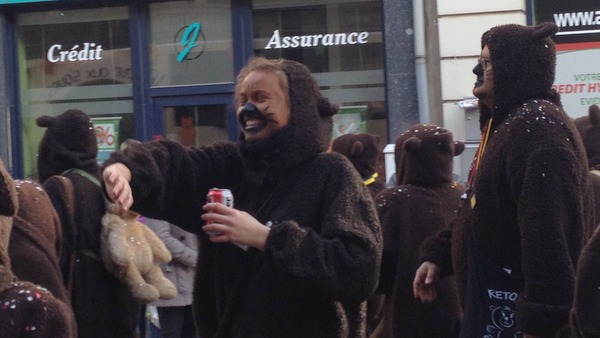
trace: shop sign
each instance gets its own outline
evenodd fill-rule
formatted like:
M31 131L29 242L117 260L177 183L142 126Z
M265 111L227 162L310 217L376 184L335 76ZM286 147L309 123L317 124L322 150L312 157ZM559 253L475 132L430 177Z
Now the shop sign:
M102 45L97 45L92 42L86 42L81 46L79 45L75 45L69 49L65 48L60 44L55 44L50 47L47 53L47 60L52 63L72 62L83 61L89 61L102 60L102 54L103 50Z
M600 65L597 61L600 57L600 6L598 0L534 0L534 17L536 23L547 22L555 22L560 29L553 39L556 43L557 56L555 80L553 87L561 96L561 102L565 110L570 117L575 118L586 115L591 104L600 104Z
M534 18L537 23L549 21L554 22L560 29L556 35L554 41L560 44L569 43L594 42L600 39L600 6L597 0L572 0L568 1L558 0L534 0Z
M194 60L201 56L204 51L206 39L202 30L202 26L200 22L193 22L193 23L180 29L176 34L175 40L179 40L179 43L177 47L177 62L182 62L185 60ZM194 53L191 52L195 49Z
M278 49L297 48L316 47L320 45L325 46L345 45L364 44L368 43L369 32L355 32L308 35L286 36L281 37L279 30L275 30L264 49Z
M600 33L600 10L591 10L585 11L559 13L553 13L554 20L559 27L561 27L561 31L556 34L559 35L589 34Z

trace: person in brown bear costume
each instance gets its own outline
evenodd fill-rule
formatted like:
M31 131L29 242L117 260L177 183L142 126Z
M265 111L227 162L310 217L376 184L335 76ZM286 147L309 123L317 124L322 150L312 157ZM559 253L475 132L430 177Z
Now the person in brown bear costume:
M0 336L5 337L72 338L76 336L72 312L67 304L58 299L47 289L34 283L17 278L11 268L11 261L8 254L8 250L13 218L17 213L18 208L31 206L20 206L14 182L12 178L0 160Z
M348 158L360 175L366 188L368 189L374 200L377 194L386 188L385 181L380 177L377 171L377 167L381 152L378 147L380 140L379 136L365 133L351 133L349 134L344 134L334 139L331 146L331 151L338 152ZM383 302L384 300L382 295L373 295L369 300L367 306L367 337L377 327L383 315Z
M418 256L419 248L423 240L439 231L454 219L465 187L454 182L452 170L454 156L460 155L464 149L464 143L454 140L451 132L436 125L424 124L416 124L397 138L395 145L395 159L398 182L397 186L386 189L377 196L376 205L382 226L384 245L380 281L377 292L385 295L383 325L372 338L410 337L415 338L444 338L457 337L461 315L461 311L454 279L449 277L438 283L437 290L437 300L427 305L413 298L412 291L412 282L415 272L419 265Z
M596 230L591 239L586 245L583 250L578 263L574 301L571 317L571 325L574 337L600 337L600 226L597 225ZM600 109L596 104L589 107L588 116L576 118L575 123L582 137L586 150L589 163L591 181L595 192L596 218L595 224L600 223L600 115Z
M221 337L244 338L253 337L322 338L365 337L365 302L373 293L377 284L381 253L381 231L374 204L360 177L347 158L335 152L325 152L331 139L332 117L338 110L320 92L316 81L307 67L295 61L254 58L238 74L235 96L236 115L241 131L241 142L220 142L199 147L189 147L167 140L146 142L142 145L131 144L125 152L113 153L105 163L103 174L107 195L126 209L130 207L145 216L165 220L200 236L200 247L193 298L194 314L200 337ZM218 203L206 203L206 194L214 187L231 189L235 200L234 208Z
M18 213L13 219L13 226L10 239L9 253L12 263L13 272L22 280L27 280L47 288L56 297L67 304L70 304L70 298L63 280L59 264L59 258L62 247L62 231L60 221L49 197L40 184L30 180L14 180L18 195L19 207Z
M126 338L135 337L140 305L136 302L127 286L105 268L100 256L101 219L106 212L105 199L100 183L100 167L96 159L98 151L96 136L90 117L80 110L70 109L57 116L42 115L36 121L38 126L47 128L39 145L38 158L38 171L39 179L51 200L60 220L63 237L63 245L61 249L60 264L63 280L69 291L72 306L76 319L79 338L92 337L117 337Z
M556 56L555 44L550 37L559 30L553 22L534 26L511 24L493 27L482 35L480 63L472 70L478 77L472 93L479 99L482 139L469 180L470 185L456 219L451 226L425 241L421 249L421 266L417 271L413 285L415 296L425 301L435 300L435 287L440 278L454 273L464 311L460 337L506 336L553 337L568 328L568 318L573 299L576 263L593 223L593 192L589 183L587 159L581 139L572 121L563 111L559 96L552 88L555 74Z

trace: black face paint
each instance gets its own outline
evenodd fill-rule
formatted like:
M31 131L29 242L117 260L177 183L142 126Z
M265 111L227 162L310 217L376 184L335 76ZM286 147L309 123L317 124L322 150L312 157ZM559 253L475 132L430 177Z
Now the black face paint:
M246 121L252 119L264 119L263 115L260 112L258 107L252 103L246 103L242 108L238 115L238 120L241 125L244 126Z
M474 86L477 87L481 86L484 82L484 70L482 65L479 61L476 66L472 69L472 71L477 77L476 81Z

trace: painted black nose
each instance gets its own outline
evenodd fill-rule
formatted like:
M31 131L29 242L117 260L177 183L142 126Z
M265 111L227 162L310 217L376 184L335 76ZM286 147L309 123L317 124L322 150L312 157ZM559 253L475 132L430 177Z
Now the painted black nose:
M482 64L478 62L477 64L472 70L473 73L478 76L482 76L484 74L484 70Z
M252 103L247 103L241 108L243 109L239 112L238 117L239 122L243 125L246 120L253 118L262 118L262 116L257 106L256 106Z
M246 103L243 107L241 113L256 112L258 111L258 107L257 107L252 103Z

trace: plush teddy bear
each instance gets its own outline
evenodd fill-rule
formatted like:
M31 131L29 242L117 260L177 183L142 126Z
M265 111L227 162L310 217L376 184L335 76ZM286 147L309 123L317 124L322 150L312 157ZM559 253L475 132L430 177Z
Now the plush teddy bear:
M175 285L164 276L158 264L168 262L173 258L165 245L155 233L139 220L140 215L130 210L125 212L117 205L107 201L107 210L102 219L101 246L101 255L106 268L127 285L135 298L141 303L145 304L158 299L170 299L175 297L177 293Z

